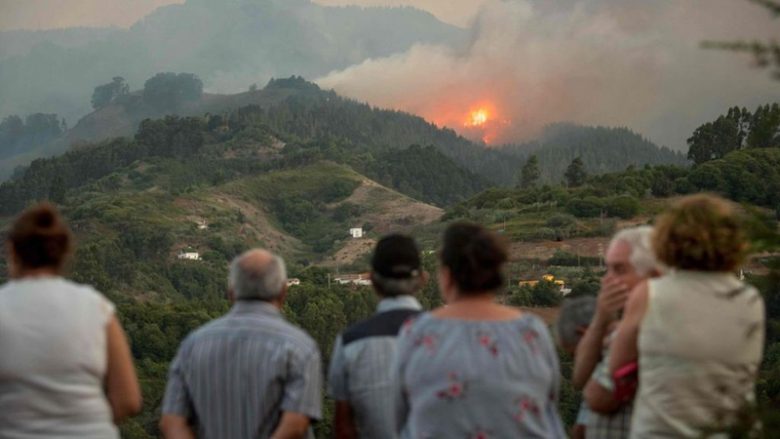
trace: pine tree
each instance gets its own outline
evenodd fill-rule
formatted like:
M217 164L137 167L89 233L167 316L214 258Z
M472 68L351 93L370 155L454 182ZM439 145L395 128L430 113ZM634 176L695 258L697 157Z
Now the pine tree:
M564 175L568 187L576 187L580 186L584 184L587 177L586 169L582 160L579 156L570 163Z
M526 162L522 168L521 171L520 187L525 189L534 187L538 182L540 178L540 172L538 159L536 155L531 155Z

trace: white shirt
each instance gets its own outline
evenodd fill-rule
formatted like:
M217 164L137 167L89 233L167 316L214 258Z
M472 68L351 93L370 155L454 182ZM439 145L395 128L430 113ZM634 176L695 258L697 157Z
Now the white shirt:
M649 282L647 312L641 324L638 340L639 356L639 386L632 423L631 438L701 437L703 428L731 422L736 412L754 400L754 385L761 361L764 336L764 308L761 296L756 289L738 280L733 274L686 271L679 270Z
M114 312L114 306L99 293L89 286L79 285L58 277L38 277L11 281L0 287L0 438L118 438L118 431L112 421L111 410L103 389L107 365L106 326Z

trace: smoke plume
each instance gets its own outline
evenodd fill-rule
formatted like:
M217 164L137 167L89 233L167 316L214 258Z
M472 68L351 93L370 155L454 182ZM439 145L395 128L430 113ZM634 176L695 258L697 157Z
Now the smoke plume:
M535 137L546 124L559 121L629 127L660 143L680 150L695 127L735 105L752 107L780 98L780 85L762 71L751 67L749 57L699 48L701 41L766 38L777 34L780 23L773 21L767 11L748 2L729 0L694 0L675 2L649 2L642 0L563 0L544 2L486 0L470 26L472 38L466 47L417 45L406 52L379 59L371 59L319 79L319 85L372 104L412 112L442 126L448 126L473 139L498 144L523 141ZM482 124L471 123L473 111L483 111L488 117Z

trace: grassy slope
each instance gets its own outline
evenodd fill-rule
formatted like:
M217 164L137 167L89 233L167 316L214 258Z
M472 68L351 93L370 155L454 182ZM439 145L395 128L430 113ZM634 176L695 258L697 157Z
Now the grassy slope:
M166 280L169 276L160 265L192 264L175 260L177 253L183 248L194 248L205 259L199 263L212 270L223 270L228 259L244 249L256 246L268 248L283 255L293 264L322 263L341 251L347 252L352 262L371 250L369 245L356 251L349 248L353 243L348 237L348 229L359 224L369 230L368 240L393 230L408 230L438 220L443 211L384 187L345 166L329 162L320 162L292 170L284 170L238 179L225 184L173 195L154 186L139 191L131 188L105 192L87 191L67 204L64 210L83 246L111 248L113 253L128 251L128 276L120 290L137 296L164 297L181 289ZM317 211L308 220L290 223L290 218L281 218L287 202L314 201ZM147 167L141 163L110 178L130 180L129 175ZM159 240L164 242L158 253L147 255L137 253L155 245ZM323 237L332 239L324 252L311 243ZM208 226L205 230L198 227L198 221L204 221ZM132 248L138 243L135 255L127 250ZM337 214L346 207L345 214Z

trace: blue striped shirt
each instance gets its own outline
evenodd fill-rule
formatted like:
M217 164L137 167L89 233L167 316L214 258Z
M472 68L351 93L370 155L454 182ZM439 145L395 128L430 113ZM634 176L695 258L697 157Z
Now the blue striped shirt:
M321 417L321 378L320 354L314 341L303 331L284 320L277 308L269 303L258 301L238 301L228 314L207 324L190 334L183 342L170 368L167 386L162 406L162 413L187 417L196 426L199 438L228 439L237 438L268 438L276 428L283 412L293 412L306 415L315 420Z
M374 439L392 439L397 437L395 430L394 416L393 383L391 369L395 352L397 335L402 323L422 310L419 302L411 296L401 296L380 300L375 316L353 325L337 338L331 358L328 380L329 395L337 401L348 401L354 413L356 426L360 437Z

